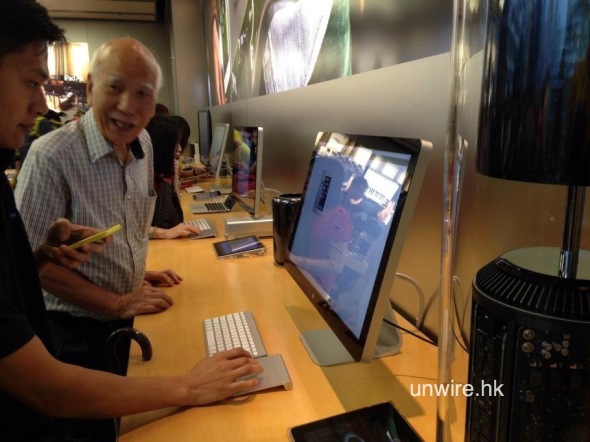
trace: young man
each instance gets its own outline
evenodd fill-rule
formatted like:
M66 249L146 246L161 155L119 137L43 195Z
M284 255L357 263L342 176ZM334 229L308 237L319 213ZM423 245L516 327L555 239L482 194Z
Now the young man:
M64 418L107 418L171 406L198 405L217 401L256 385L257 380L239 381L239 377L260 372L261 368L244 350L237 349L202 360L184 376L157 378L128 378L63 363L55 358L37 273L51 258L54 264L45 267L45 271L56 263L72 268L88 260L90 252L102 250L100 245L87 246L77 251L62 244L96 232L61 220L50 228L48 238L41 247L32 253L6 177L3 172L0 177L0 414L0 439L12 441L68 441ZM42 84L48 78L47 57L47 43L63 39L63 32L51 22L45 9L33 0L1 0L0 5L0 106L4 114L0 121L0 162L3 170L32 127L35 117L47 113ZM117 392L115 401L111 392Z

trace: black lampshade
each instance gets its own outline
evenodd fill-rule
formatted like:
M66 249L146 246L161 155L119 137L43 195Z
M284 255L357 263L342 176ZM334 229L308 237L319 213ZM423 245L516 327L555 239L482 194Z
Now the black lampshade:
M583 0L489 0L487 37L486 42L478 139L477 160L478 173L494 177L529 182L578 186L590 186L590 2Z

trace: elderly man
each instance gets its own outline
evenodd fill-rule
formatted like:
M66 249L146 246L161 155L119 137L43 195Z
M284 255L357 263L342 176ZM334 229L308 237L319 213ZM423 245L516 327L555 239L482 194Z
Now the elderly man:
M104 342L114 329L127 325L134 315L160 312L168 308L173 302L160 286L177 284L182 280L174 271L146 272L146 257L148 245L148 234L156 197L153 187L153 162L151 141L144 128L155 114L156 98L162 82L160 67L151 52L137 40L130 38L119 38L104 43L93 56L89 71L87 96L91 109L82 118L46 135L33 143L20 175L15 194L32 247L38 247L53 219L64 217L77 224L106 228L119 223L122 227L104 253L75 270L50 265L42 277L46 305L58 339L58 357L67 362L104 370L108 369L104 354ZM120 359L126 361L125 348Z

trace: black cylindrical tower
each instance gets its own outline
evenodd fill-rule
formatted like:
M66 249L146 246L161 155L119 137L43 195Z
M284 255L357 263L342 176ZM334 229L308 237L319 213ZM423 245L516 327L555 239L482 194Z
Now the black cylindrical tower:
M581 441L590 439L590 280L566 279L546 275L520 267L515 262L528 253L533 260L540 254L535 248L506 254L481 269L474 280L469 377L469 382L474 388L474 395L468 398L468 409L466 441Z

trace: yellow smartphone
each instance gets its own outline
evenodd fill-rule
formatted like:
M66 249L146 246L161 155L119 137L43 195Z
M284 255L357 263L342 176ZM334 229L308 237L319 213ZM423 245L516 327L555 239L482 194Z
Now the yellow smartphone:
M74 248L78 248L85 244L89 244L90 243L99 241L115 233L121 229L121 224L116 224L116 225L101 231L95 234L85 238L68 246Z

